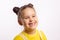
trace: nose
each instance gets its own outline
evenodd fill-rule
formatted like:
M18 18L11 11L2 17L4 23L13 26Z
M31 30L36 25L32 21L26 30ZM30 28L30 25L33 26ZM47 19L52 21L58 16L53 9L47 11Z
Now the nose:
M29 21L32 22L33 20L33 18L31 16Z

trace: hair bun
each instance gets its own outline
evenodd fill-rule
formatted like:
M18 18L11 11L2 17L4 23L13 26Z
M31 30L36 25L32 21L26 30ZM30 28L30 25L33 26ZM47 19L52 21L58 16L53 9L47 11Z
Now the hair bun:
M33 7L33 4L29 3L28 6Z
M18 12L20 8L18 7L14 7L13 10L14 13L18 14Z

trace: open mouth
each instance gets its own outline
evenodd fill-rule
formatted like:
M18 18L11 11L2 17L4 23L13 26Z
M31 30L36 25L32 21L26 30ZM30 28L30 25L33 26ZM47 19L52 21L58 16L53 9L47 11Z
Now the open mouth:
M29 23L30 28L31 27L35 25L35 23Z

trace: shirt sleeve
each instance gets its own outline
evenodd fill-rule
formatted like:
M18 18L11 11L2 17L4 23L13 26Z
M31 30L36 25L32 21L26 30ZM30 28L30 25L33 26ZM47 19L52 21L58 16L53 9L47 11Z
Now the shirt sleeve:
M42 40L47 40L47 38L45 34L44 35L43 31L40 31L40 36Z
M23 40L23 39L20 35L16 35L18 36L15 36L13 40Z

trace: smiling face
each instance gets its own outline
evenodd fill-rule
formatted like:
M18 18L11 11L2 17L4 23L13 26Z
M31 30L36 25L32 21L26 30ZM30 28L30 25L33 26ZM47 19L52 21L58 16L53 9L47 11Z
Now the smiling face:
M38 22L38 21L35 10L32 8L28 8L30 7L27 8L23 10L22 9L21 20L23 25L26 30L32 30L36 29Z

